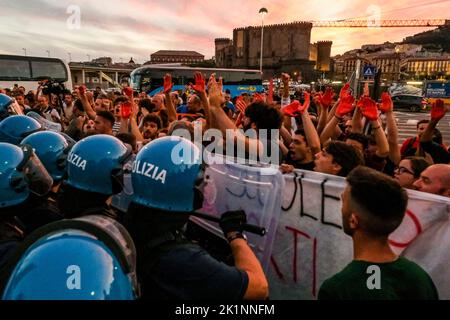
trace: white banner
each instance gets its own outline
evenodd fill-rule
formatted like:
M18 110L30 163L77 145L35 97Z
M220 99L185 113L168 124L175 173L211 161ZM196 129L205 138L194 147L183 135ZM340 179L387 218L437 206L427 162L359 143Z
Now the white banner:
M341 205L340 196L345 186L345 179L313 172L297 170L294 174L285 175L285 185L282 195L282 211L277 230L271 258L271 266L268 273L271 299L316 299L321 283L343 269L353 258L352 239L342 231ZM394 251L417 263L429 273L437 288L441 299L450 299L450 225L449 221L450 211L450 201L446 198L414 191L408 191L409 199L407 212L401 225L390 237L390 243Z

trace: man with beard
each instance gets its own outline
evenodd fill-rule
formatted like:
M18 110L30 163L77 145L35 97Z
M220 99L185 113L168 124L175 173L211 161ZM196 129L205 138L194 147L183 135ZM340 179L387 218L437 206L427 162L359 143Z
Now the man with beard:
M359 299L366 300L379 299L388 300L407 299L415 300L419 299L432 300L438 299L438 293L430 277L421 267L405 258L397 256L392 250L388 241L388 237L401 223L404 217L408 199L407 193L394 179L367 167L358 166L347 177L347 186L342 195L342 218L344 232L352 237L353 241L354 260L341 271L323 283L320 289L318 298L325 300L342 300Z
M144 140L153 140L157 138L158 137L158 133L162 128L162 122L160 118L160 117L155 114L149 114L143 118L142 131L143 136Z

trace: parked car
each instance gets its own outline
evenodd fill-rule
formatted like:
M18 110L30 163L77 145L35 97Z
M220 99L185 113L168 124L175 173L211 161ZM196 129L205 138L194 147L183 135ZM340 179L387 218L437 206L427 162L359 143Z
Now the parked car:
M392 97L393 104L394 106L394 110L401 109L405 109L409 110L413 112L419 112L423 110L426 110L428 104L426 99L421 96L404 94L402 95L397 95Z

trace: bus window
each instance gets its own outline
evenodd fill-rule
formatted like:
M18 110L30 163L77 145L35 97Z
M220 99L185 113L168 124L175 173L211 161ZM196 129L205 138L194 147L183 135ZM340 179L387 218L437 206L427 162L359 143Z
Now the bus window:
M33 78L45 77L49 77L55 80L67 81L67 74L63 64L58 62L48 61L32 61L31 66Z
M0 58L0 79L5 80L18 80L16 81L25 80L29 80L31 77L29 63L28 61L24 60L6 59Z

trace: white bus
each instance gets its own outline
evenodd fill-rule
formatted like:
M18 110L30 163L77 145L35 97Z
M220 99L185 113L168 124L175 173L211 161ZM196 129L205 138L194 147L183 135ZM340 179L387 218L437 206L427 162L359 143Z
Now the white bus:
M63 60L55 58L49 58L11 55L6 55L0 54L0 88L9 88L11 89L16 85L25 87L25 94L30 90L36 90L38 86L38 81L45 79L51 79L55 81L63 83L68 90L72 91L72 84L70 70L68 65Z

